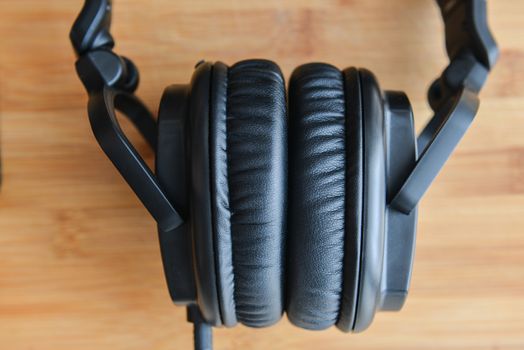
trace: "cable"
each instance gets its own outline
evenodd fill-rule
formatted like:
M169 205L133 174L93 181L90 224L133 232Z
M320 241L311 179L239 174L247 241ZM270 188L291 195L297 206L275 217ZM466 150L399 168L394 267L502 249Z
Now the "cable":
M194 350L212 350L213 347L212 342L212 328L210 325L199 322L195 322L194 325Z
M196 305L192 305L187 307L188 315L188 321L193 323L194 347L195 350L212 350L213 346L212 341L212 327L204 321L197 306Z

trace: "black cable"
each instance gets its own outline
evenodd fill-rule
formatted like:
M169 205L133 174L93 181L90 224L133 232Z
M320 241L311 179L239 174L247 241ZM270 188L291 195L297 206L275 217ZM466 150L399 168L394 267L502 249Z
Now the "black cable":
M194 324L193 332L194 338L194 350L212 350L213 346L212 341L212 327L204 321L197 306L196 305L192 305L187 307L188 315L188 321Z
M212 342L212 327L206 323L198 322L194 322L194 350L212 350L213 347Z

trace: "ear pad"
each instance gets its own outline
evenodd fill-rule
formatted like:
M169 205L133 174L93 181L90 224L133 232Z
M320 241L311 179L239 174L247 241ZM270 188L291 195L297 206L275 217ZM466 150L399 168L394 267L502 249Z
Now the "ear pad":
M220 62L213 66L210 100L209 144L212 232L215 248L215 262L218 296L222 321L227 326L234 326L237 321L252 327L261 327L273 324L281 318L284 307L283 297L285 212L287 193L287 149L286 145L287 135L285 84L280 70L273 62L255 60L241 62L229 68Z
M354 68L342 73L335 67L323 64L310 64L298 68L291 77L289 91L290 124L289 213L289 231L286 311L290 321L300 327L310 329L324 329L336 324L339 319L352 324L356 305L356 292L359 270L362 209L362 176L363 160L362 115L360 107L360 91L357 72Z

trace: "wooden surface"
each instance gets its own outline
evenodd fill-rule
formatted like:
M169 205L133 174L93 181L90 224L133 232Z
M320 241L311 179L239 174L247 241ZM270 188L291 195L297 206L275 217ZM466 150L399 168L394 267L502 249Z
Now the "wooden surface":
M0 197L0 349L78 350L89 349L190 349L191 340L190 326L185 323L185 311L170 304L162 271L154 223L97 146L90 130L85 111L86 97L73 69L74 57L68 41L68 31L81 5L81 0L0 0L0 100L4 181ZM216 349L524 349L524 12L523 0L489 1L491 23L502 50L501 59L482 94L481 110L473 127L421 205L418 242L411 294L402 313L379 314L369 331L360 335L345 335L336 330L309 332L292 327L284 318L276 327L256 331L242 327L215 331ZM368 67L378 76L383 88L406 90L414 105L419 129L430 114L424 98L427 85L446 64L438 10L431 0L360 1L348 0L176 0L115 0L114 34L118 41L118 51L133 58L143 72L140 94L154 111L165 85L187 82L198 59L219 60L231 63L244 58L261 57L277 60L288 78L294 66L311 61L327 61L341 68L352 65ZM150 160L143 141L134 138Z

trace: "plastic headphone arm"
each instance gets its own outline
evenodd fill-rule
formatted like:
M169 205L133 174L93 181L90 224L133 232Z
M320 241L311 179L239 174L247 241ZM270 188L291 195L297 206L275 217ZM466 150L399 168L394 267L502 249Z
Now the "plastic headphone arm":
M157 222L161 230L170 231L182 225L183 220L171 203L152 171L147 165L127 138L121 128L116 117L115 110L119 110L126 114L133 123L139 128L146 139L150 144L154 142L154 136L156 132L156 125L145 107L134 95L107 87L100 91L92 93L89 98L88 112L91 126L96 139L105 153Z
M104 86L120 89L131 93L135 91L139 82L139 73L137 68L131 60L123 56L116 54L113 50L115 43L110 33L112 6L112 0L85 0L83 8L72 26L70 33L70 39L78 59L76 65L77 72L88 92L102 90Z
M85 0L84 5L79 15L75 21L70 32L70 39L77 55L79 56L87 52L102 48L107 48L112 49L114 46L114 41L110 33L112 0Z
M134 124L153 150L156 151L157 135L157 124L152 115L141 101L133 94L139 83L138 70L132 61L113 52L114 42L110 32L112 5L111 0L85 0L84 5L70 32L70 38L78 58L76 65L77 72L89 95L88 112L91 126L95 136L103 150L163 230L168 231L175 229L184 222L171 203L155 176L126 137L119 125L115 112L119 110Z
M441 10L446 29L446 45L450 63L439 78L432 85L428 93L429 102L435 112L434 116L425 127L417 140L420 157L398 192L393 198L389 205L407 215L414 209L460 141L471 124L478 110L479 104L478 94L486 82L490 70L495 64L499 55L499 51L494 39L489 30L487 19L487 7L486 0L436 0Z
M449 58L452 61L463 53L464 49L471 51L479 62L489 69L493 67L498 59L499 53L496 43L489 29L487 18L487 0L437 0L443 19L445 25L446 47Z
M445 26L445 35L446 49L450 62L441 75L431 86L428 92L428 101L435 112L440 109L456 96L464 85L473 91L479 92L483 86L489 72L497 62L499 55L499 49L489 29L487 15L487 0L437 0Z
M463 88L451 106L438 112L426 127L419 138L419 145L423 145L419 158L415 165L398 192L393 198L389 205L405 214L409 214L414 209L442 168L447 160L451 155L473 121L479 106L479 101L477 94L465 88Z

